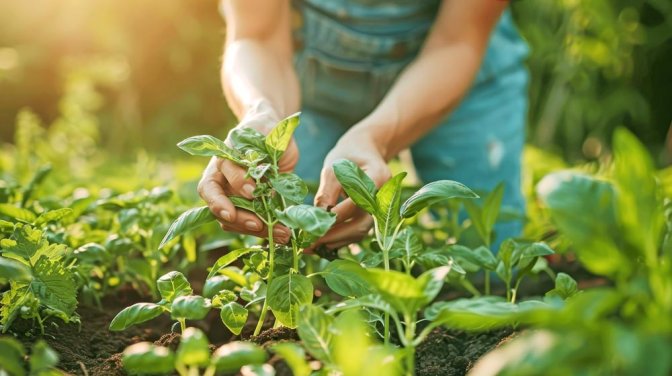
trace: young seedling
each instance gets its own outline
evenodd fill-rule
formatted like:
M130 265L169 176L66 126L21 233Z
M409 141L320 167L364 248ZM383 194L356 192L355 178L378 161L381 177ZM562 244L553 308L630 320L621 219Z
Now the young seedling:
M373 375L385 375L394 376L399 374L399 368L400 351L390 346L384 346L376 342L369 333L369 328L366 322L359 312L352 310L347 311L337 316L325 313L323 309L317 306L309 305L302 308L300 318L300 324L297 331L304 347L311 356L321 362L321 368L318 374L336 374L346 376ZM294 376L307 376L311 374L311 366L307 363L304 350L299 346L290 342L275 344L271 350L280 355L292 369Z
M260 275L265 287L258 285L256 289L266 294L253 298L254 302L264 300L254 335L259 335L269 308L280 323L290 327L296 327L298 308L312 301L313 289L312 284L308 278L300 274L300 258L304 248L318 238L324 235L335 221L335 216L322 209L302 204L308 193L307 185L295 174L280 171L278 162L290 143L293 132L299 124L299 114L295 114L278 123L266 137L252 128L236 128L229 135L230 144L211 136L197 136L186 139L178 144L180 148L193 155L223 158L231 161L247 169L247 175L256 182L253 201L238 197L229 197L236 207L254 213L268 228L268 247L267 258L260 253L245 249L233 251L219 259L210 271L210 279L238 258L249 254L247 264ZM216 219L206 206L186 211L175 221L161 243L161 247L176 237L190 230ZM276 256L284 252L284 246L276 244L273 235L273 227L281 223L291 230L290 240L292 267L284 273L276 272Z
M200 320L204 318L213 306L225 310L227 298L218 296L211 300L198 295L193 295L192 287L182 273L174 271L166 274L157 280L157 287L162 299L156 303L137 303L124 309L117 314L109 325L109 329L113 331L121 331L133 325L139 324L157 317L164 313L169 313L172 319L177 320L183 333L186 328L186 320Z
M364 308L385 312L393 320L399 337L399 342L405 349L404 354L406 375L414 375L415 348L425 339L430 331L423 331L419 336L416 332L416 328L419 321L418 314L431 303L441 290L445 278L450 271L452 265L444 266L432 269L415 278L408 274L392 270L366 269L353 262L345 261L351 264L349 268L351 273L361 280L366 281L369 287L373 289L374 293L357 298L348 300L336 305L326 312L333 313L346 310Z
M367 176L365 172L354 163L348 160L340 160L335 162L333 166L334 172L345 192L354 203L372 216L374 220L374 234L378 245L382 253L385 271L390 271L390 255L404 221L414 216L423 209L433 204L453 198L478 198L476 194L467 187L460 183L448 180L435 181L422 187L402 204L401 199L402 181L406 175L405 171L400 173L389 180L378 190L374 182ZM389 342L389 315L386 311L384 321L385 330L384 335L385 343Z
M21 342L9 336L0 337L0 375L14 375L18 376L31 375L41 375L50 376L63 374L55 369L59 361L59 355L43 340L38 340L33 346L30 356L26 355L26 350ZM25 372L27 368L30 372Z
M267 359L266 351L249 342L231 342L218 348L211 355L207 336L199 329L191 327L183 331L176 353L166 347L155 345L149 342L140 342L126 348L122 355L122 362L126 370L131 374L147 374L149 370L153 374L164 374L176 371L180 376L213 376L217 373L234 373L245 367L263 367ZM199 372L204 369L203 373Z

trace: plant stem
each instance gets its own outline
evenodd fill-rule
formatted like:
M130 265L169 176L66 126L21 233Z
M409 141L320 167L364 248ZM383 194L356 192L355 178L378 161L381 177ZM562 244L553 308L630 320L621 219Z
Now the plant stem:
M208 366L203 374L203 376L214 376L216 371L216 367L213 365L209 365L211 366Z
M416 321L414 315L404 315L405 323L406 324L405 328L406 350L407 348L405 361L406 365L406 376L413 376L415 372L414 357L415 359L415 346L413 340L415 335L415 331Z
M269 251L269 269L267 281L267 286L270 286L273 278L274 268L274 261L275 245L273 237L273 227L274 223L269 216L267 224L268 231ZM263 326L268 309L267 296L264 300L258 323L253 334L255 337L260 333Z
M512 297L511 299L511 303L515 303L517 294L517 291L522 280L522 278L518 278L515 284L513 291Z
M464 279L462 280L461 281L461 285L469 292L474 296L477 297L481 296L481 294L468 279Z
M490 272L489 270L485 270L485 281L484 279L485 287L485 294L486 296L491 294L491 281Z
M510 282L508 279L506 282L506 297L507 301L511 301L511 289Z
M389 339L390 335L389 324L390 319L389 314L390 313L386 312L384 314L384 344L389 344ZM390 270L389 263L389 250L387 249L383 249L382 252L383 252L384 266L385 271L389 271Z
M300 255L298 247L295 240L294 231L292 231L292 238L291 242L293 251L293 267L295 271L299 274L299 263Z
M185 333L184 332L186 329L186 319L182 318L177 320L180 322L181 333Z

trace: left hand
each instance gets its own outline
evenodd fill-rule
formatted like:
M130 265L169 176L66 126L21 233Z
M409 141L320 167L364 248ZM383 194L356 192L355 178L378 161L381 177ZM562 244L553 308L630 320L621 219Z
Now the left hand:
M371 131L365 128L354 127L343 136L329 153L325 159L320 179L320 184L315 199L315 205L336 214L336 224L321 238L307 250L309 252L323 244L330 249L335 249L359 241L367 235L373 224L373 219L369 214L356 206L352 200L348 198L339 203L338 198L345 194L333 171L332 165L336 161L342 159L348 159L357 164L373 180L377 187L382 186L392 175L383 155L382 148L374 141L377 139Z

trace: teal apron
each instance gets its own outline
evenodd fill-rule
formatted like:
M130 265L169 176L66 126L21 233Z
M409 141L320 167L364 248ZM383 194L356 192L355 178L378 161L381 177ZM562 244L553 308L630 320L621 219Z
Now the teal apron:
M381 100L402 70L417 56L436 16L440 2L435 0L303 0L294 3L300 22L294 33L297 46L295 63L302 90L302 111L301 126L297 128L296 139L301 155L296 172L306 180L318 182L324 157L347 129L372 111ZM500 181L505 183L504 206L524 211L524 200L521 193L521 157L524 144L528 75L523 63L529 50L516 31L510 12L506 10L492 33L484 60L471 89L458 108L411 148L412 156L420 178L425 182L446 179L457 180L476 190L491 191ZM507 237L519 235L522 228L522 221L497 224L498 242ZM446 61L446 69L450 69L451 63Z

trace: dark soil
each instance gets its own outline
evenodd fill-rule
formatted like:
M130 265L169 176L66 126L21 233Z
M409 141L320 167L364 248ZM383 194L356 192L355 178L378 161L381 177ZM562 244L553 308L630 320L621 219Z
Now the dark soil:
M100 372L100 368L108 364L107 359L123 351L126 346L141 341L157 341L164 332L171 329L168 322L159 318L147 325L135 326L121 332L112 332L108 330L108 326L114 316L121 309L110 311L101 311L95 308L81 307L78 311L81 317L82 326L75 324L65 324L54 321L58 326L51 324L49 320L45 326L45 336L30 336L18 337L28 348L39 338L43 338L60 356L59 368L68 373L76 375L108 375L119 374L107 371ZM18 322L15 328L16 332L31 333L32 322ZM24 325L29 327L22 331Z
M508 329L478 333L474 333L438 328L431 332L425 341L419 345L416 351L416 376L464 376L479 358L512 337L512 331Z

